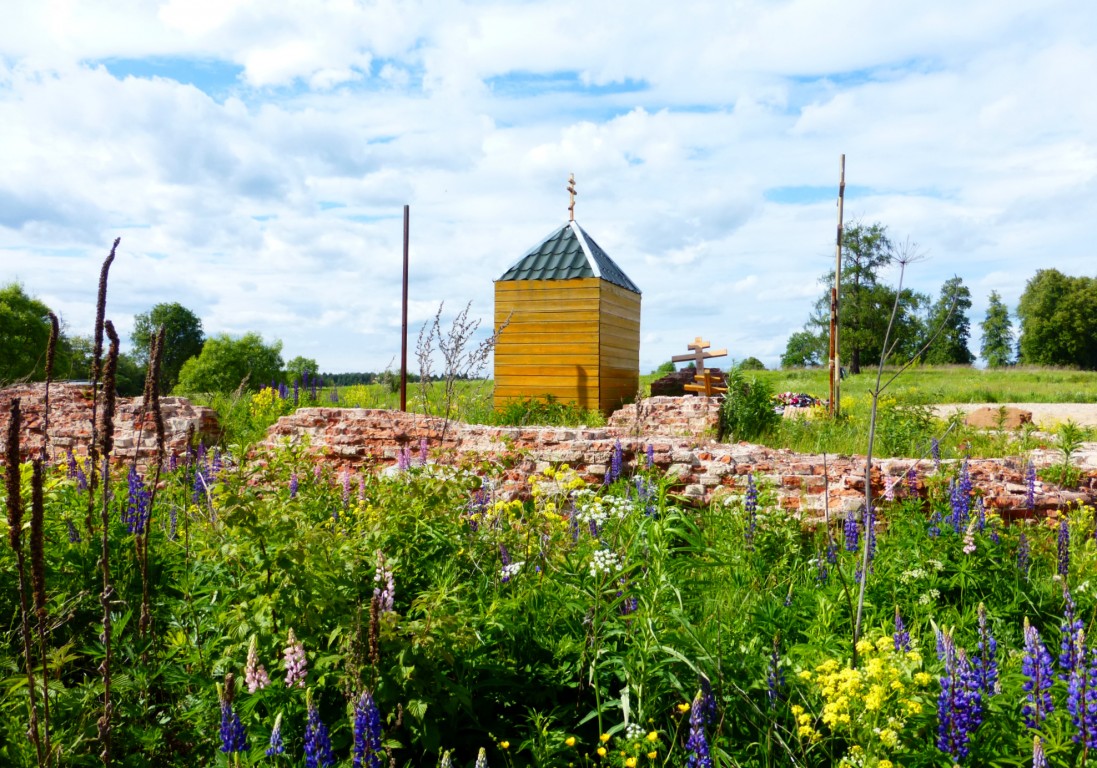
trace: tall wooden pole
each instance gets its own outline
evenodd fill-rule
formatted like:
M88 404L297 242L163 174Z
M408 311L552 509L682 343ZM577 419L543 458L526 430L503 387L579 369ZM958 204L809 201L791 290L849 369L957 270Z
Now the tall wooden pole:
M830 396L830 415L837 417L840 413L840 384L841 376L839 334L841 267L843 231L843 216L845 177L845 153L840 156L840 179L837 206L838 211L837 218L835 281L831 296L830 351L830 375L831 379Z
M400 391L400 411L407 411L407 353L408 331L408 286L409 264L409 226L410 214L409 205L404 205L403 212L403 262L402 295L401 366Z

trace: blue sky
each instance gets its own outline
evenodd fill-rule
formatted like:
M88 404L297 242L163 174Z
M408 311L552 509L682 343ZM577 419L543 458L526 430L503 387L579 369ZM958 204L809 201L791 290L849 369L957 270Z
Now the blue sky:
M643 291L641 368L649 371L700 334L740 359L751 355L775 365L790 334L802 328L832 259L839 155L847 154L847 219L883 223L897 242L910 238L927 257L910 268L904 282L935 297L943 281L958 274L973 293L973 350L989 293L997 290L1012 308L1037 268L1093 275L1097 188L1097 102L1091 97L1097 64L1097 6L1084 2L905 2L794 0L757 2L554 2L190 0L101 2L13 0L0 35L0 282L18 281L61 314L70 334L91 332L98 270L114 236L123 238L112 272L108 312L125 339L136 313L176 300L198 313L208 334L256 332L330 371L380 370L398 360L402 205L411 205L411 334L444 302L447 316L472 301L471 315L491 324L494 278L567 217L566 178L574 172L579 191L575 217Z

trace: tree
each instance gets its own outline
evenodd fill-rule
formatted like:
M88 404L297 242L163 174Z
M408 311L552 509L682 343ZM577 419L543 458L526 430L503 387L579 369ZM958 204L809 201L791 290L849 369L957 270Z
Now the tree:
M20 284L14 282L0 288L0 384L21 380L44 380L46 355L51 328L48 316L50 308L39 300L28 295ZM63 378L71 366L71 353L63 335L57 346L54 365L54 378ZM82 375L87 375L86 368Z
M782 356L780 364L782 368L805 367L814 367L822 365L825 361L827 348L827 340L819 334L805 329L794 333L788 339L785 352Z
M183 392L231 392L242 385L251 390L256 390L275 381L282 381L283 362L281 356L282 342L278 341L266 346L259 334L252 332L236 339L225 333L207 339L200 354L184 362L175 390Z
M139 367L147 367L150 341L161 325L166 329L160 376L161 393L169 393L179 380L180 372L186 361L200 354L205 340L201 320L190 310L177 303L159 303L148 312L136 315L131 340L134 346L133 357Z
M1097 305L1097 279L1086 277L1069 277L1054 269L1039 270L1028 282L1020 300L1017 313L1020 319L1021 333L1019 348L1021 362L1026 364L1071 366L1092 370L1097 369Z
M736 366L742 370L766 370L764 363L757 358L752 356L750 356L738 363Z
M841 360L848 361L850 373L860 373L862 362L878 361L883 353L882 344L896 296L895 290L879 281L879 271L893 261L895 249L882 224L876 223L869 225L854 221L843 231L842 276L840 289L839 336ZM899 297L899 305L892 331L893 357L905 359L909 352L918 348L924 330L918 311L929 301L925 295L904 288ZM830 320L830 296L835 274L831 271L820 279L827 288L815 305L815 311L807 325L822 341L821 354L825 356Z
M990 368L1009 366L1012 362L1013 341L1012 326L1008 309L1002 301L998 293L993 290L989 297L989 302L984 321L980 325L983 337L980 354Z
M311 378L316 378L318 371L318 365L315 360L307 358L301 356L297 356L289 361L286 365L286 371L287 377L290 382L301 380L307 376Z
M945 281L942 286L939 298L930 310L926 324L927 333L934 333L941 329L924 354L923 362L933 365L969 365L974 362L974 356L968 348L968 343L970 336L970 322L967 313L971 306L970 290L964 285L961 277L954 277Z

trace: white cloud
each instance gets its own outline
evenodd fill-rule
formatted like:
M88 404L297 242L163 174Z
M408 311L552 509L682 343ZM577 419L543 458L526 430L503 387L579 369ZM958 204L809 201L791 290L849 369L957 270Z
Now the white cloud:
M412 205L412 323L416 328L443 302L455 311L471 298L480 317L491 318L493 279L566 217L568 173L578 178L577 218L644 291L642 364L655 367L700 332L739 358L753 355L774 364L789 333L803 325L833 259L838 155L847 153L847 216L886 223L897 240L910 235L929 256L905 277L918 290L935 295L944 279L958 273L973 290L973 323L992 289L1014 304L1035 269L1052 266L1073 274L1093 274L1091 222L1097 217L1097 105L1087 96L1097 63L1097 7L1061 0L1034 11L1023 2L777 3L635 3L296 2L244 0L92 3L16 1L0 30L0 276L16 278L65 315L75 333L90 326L98 266L113 236L124 238L112 277L111 310L120 328L157 301L178 301L198 311L208 332L253 330L285 342L285 355L308 354L329 370L381 368L398 352L401 208ZM806 195L785 204L766 197L773 189Z

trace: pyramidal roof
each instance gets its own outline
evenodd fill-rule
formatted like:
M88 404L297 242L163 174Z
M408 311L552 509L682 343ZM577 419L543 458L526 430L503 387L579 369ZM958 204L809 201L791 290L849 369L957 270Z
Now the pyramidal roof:
M637 294L642 293L639 289L594 240L574 220L569 222L553 232L529 251L500 277L498 281L541 280L562 280L597 277Z

